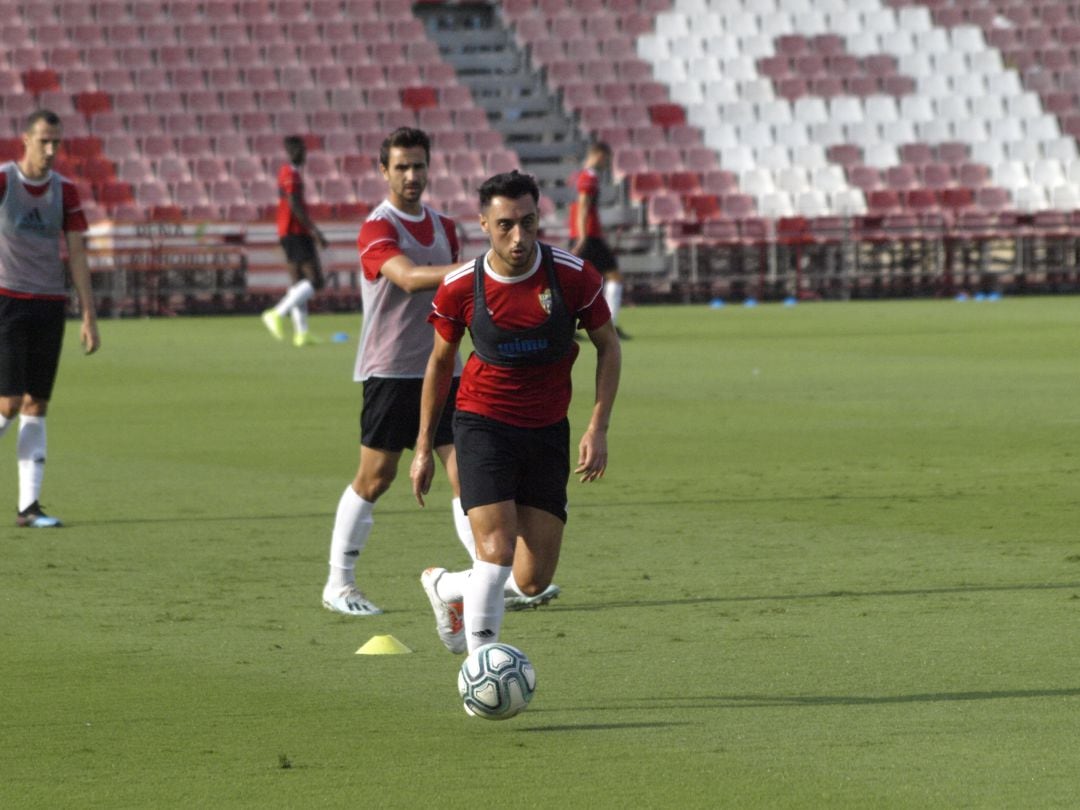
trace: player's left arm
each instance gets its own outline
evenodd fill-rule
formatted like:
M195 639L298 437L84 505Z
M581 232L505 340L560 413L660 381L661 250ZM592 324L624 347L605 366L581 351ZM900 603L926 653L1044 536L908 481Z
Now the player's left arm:
M600 326L587 332L597 354L595 399L589 423L579 443L579 458L575 472L583 483L603 478L608 460L607 433L621 374L621 346L612 321L608 319Z
M80 341L86 354L93 354L100 346L100 337L98 331L96 312L91 285L89 268L86 255L84 233L76 230L64 231L72 280L79 299L82 317L80 331Z

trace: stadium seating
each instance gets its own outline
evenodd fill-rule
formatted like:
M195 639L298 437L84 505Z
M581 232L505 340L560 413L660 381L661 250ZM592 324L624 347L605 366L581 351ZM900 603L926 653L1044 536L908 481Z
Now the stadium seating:
M790 211L814 217L911 208L921 215L956 219L964 210L984 204L1030 211L1080 198L1080 188L1067 169L1076 162L1076 137L1080 135L1080 73L1073 61L1080 51L1080 26L1063 4L968 0L954 5L906 0L884 4L839 0L763 4L746 0L601 0L586 15L569 13L560 3L520 0L503 5L503 13L519 42L584 131L615 146L615 176L626 180L629 197L645 205L647 220L665 226L672 221L670 166L660 166L679 131L682 169L696 171L703 187L705 171L689 165L689 149L712 148L718 166L737 179L738 192L751 195L756 212L778 217ZM680 179L686 219L697 222L717 212ZM599 68L591 55L609 52L623 55ZM839 171L807 175L827 160ZM633 83L621 76L624 64L639 72ZM645 100L645 83L665 96ZM628 56L621 41L635 45Z
M20 119L38 106L50 106L64 118L66 136L92 134L100 154L83 186L92 196L86 206L96 213L151 214L156 209L225 217L232 211L250 218L253 197L260 216L267 216L277 199L264 193L283 157L282 136L303 134L309 142L313 192L332 199L349 217L366 208L356 194L356 178L344 169L374 171L370 157L355 155L360 147L378 143L392 125L417 124L421 112L429 115L434 129L467 126L460 149L469 153L473 139L503 150L505 144L483 116L467 116L474 101L449 64L444 63L408 4L387 0L173 0L167 2L65 1L58 3L19 3L1 33L7 56L0 64L1 113L16 132ZM86 161L69 154L61 165L73 174L85 173ZM346 164L340 159L348 155L361 158Z
M506 0L497 7L515 41L586 136L603 138L615 147L614 171L647 223L674 241L712 238L756 251L775 220L806 225L784 231L785 239L822 238L836 218L856 217L853 233L873 235L915 216L914 235L979 221L980 214L1013 218L1034 229L1035 215L1050 208L1072 211L1080 200L1080 13L1072 3L1005 0L633 0ZM431 129L440 153L433 158L432 198L452 210L467 211L477 178L517 161L403 0L61 0L14 4L1 34L0 113L14 136L21 116L43 103L64 115L68 149L60 166L78 179L90 210L106 214L265 217L276 201L274 179L284 134L302 133L311 147L308 188L320 211L353 217L383 192L372 157L387 129L403 122ZM19 141L9 141L2 154L17 157Z

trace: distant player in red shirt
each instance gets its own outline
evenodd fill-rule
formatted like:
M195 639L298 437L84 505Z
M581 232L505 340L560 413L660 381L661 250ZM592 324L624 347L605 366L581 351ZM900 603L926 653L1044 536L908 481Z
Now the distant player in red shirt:
M424 380L419 434L410 473L415 497L422 506L433 477L433 434L451 387L451 377L458 346L467 330L475 347L462 373L453 425L462 503L471 524L477 554L471 571L441 572L430 595L440 637L451 652L464 652L498 640L504 611L504 587L511 578L525 594L540 595L550 586L558 561L565 521L570 460L568 410L571 393L571 369L580 349L573 339L578 326L585 329L597 352L596 391L590 422L580 441L576 473L584 483L603 477L608 461L607 432L621 369L620 345L602 291L602 277L589 262L537 241L539 190L533 177L515 172L490 177L480 188L481 224L492 245L484 257L447 275L436 292L432 316L436 337ZM450 605L463 600L464 629L450 634Z
M263 322L277 340L284 340L284 318L291 314L294 328L293 341L299 348L314 342L308 332L308 302L324 283L319 255L315 245L316 239L322 248L326 248L328 243L322 232L310 219L305 202L303 177L300 172L306 158L306 142L299 136L289 136L284 139L284 148L290 161L280 167L278 175L279 198L276 218L278 235L287 261L291 281L289 289L276 306L265 311L262 316Z
M19 488L17 525L36 528L61 527L61 521L44 513L39 501L46 459L45 419L56 376L64 335L67 294L60 244L62 238L68 251L68 264L81 309L80 341L87 355L98 350L100 343L83 237L87 224L75 185L51 169L63 136L61 120L53 111L41 109L29 115L23 132L24 154L21 160L0 165L0 435L4 434L19 414L17 445Z
M604 297L608 304L618 336L624 340L630 338L617 324L623 293L623 281L616 258L604 236L598 210L600 174L610 166L612 153L609 145L604 142L595 142L589 146L582 169L576 177L576 197L569 210L570 252L589 261L604 277Z

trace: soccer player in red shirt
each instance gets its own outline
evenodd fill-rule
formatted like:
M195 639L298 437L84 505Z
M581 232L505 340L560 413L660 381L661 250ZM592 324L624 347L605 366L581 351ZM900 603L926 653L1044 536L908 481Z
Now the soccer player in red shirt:
M262 313L262 320L275 339L284 340L284 318L291 314L294 328L293 340L294 346L301 347L314 342L308 333L308 302L324 284L320 258L315 245L316 239L320 247L325 248L329 245L322 232L311 220L305 203L303 178L300 171L306 159L306 146L302 137L293 135L285 138L283 144L290 162L281 166L278 175L279 198L276 219L279 240L286 257L290 278L290 286L278 304Z
M600 173L610 166L612 153L609 145L602 141L591 144L588 148L583 166L576 179L577 198L571 204L569 212L570 250L573 254L589 261L604 277L604 293L618 336L624 340L630 338L617 324L623 293L623 279L619 270L616 257L605 239L598 211Z
M61 527L61 521L45 513L39 502L46 457L45 419L56 376L64 335L67 294L60 248L61 237L66 245L71 276L81 307L80 341L87 355L98 350L100 342L83 237L87 224L75 185L51 169L62 139L61 119L51 110L39 109L28 117L22 136L25 151L21 160L0 165L0 435L4 434L19 414L17 445L19 488L17 525L36 528Z
M513 172L492 176L480 187L481 226L491 241L486 256L447 275L436 293L431 321L437 334L424 379L420 425L410 474L415 497L422 506L433 476L433 434L449 392L458 345L468 329L474 348L461 375L453 427L462 504L471 524L477 554L471 571L441 572L430 595L441 640L453 652L464 652L498 640L504 611L503 590L510 577L525 594L540 594L550 585L556 569L565 525L570 458L568 411L571 395L571 369L580 350L573 337L579 324L587 333L597 355L595 400L589 424L579 442L576 472L584 483L602 478L608 463L607 433L622 364L619 341L602 293L602 277L589 262L537 241L539 190L533 177ZM464 629L451 633L450 605L463 600Z

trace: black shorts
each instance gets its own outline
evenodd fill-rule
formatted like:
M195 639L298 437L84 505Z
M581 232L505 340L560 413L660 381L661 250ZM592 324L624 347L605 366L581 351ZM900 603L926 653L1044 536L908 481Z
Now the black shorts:
M288 234L280 238L280 243L287 259L292 284L298 283L302 278L306 278L313 286L317 290L321 289L324 285L319 255L316 249L314 238L308 234Z
M598 237L587 237L580 257L588 261L602 274L617 271L618 267L617 259L605 240Z
M454 421L454 437L460 481L462 507L467 513L470 508L511 500L515 503L540 509L555 516L565 523L567 519L567 484L570 472L569 453L569 422L565 419L544 428L521 428L469 412L457 411Z
M419 378L387 378L371 377L363 382L363 403L360 420L361 436L360 441L363 446L391 452L400 452L406 448L413 449L419 429L421 396L423 380ZM453 443L453 430L452 423L459 380L455 376L439 424L436 429L434 447L442 447Z
M15 298L0 295L0 396L17 397L27 394L42 400L50 400L56 377L64 335L66 301Z

